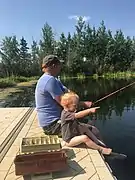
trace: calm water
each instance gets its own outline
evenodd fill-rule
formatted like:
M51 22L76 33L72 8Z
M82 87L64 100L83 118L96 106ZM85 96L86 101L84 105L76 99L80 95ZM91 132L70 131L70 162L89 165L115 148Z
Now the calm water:
M19 92L14 92L9 95L6 99L2 99L0 102L0 107L31 107L35 106L34 95L35 87L34 85L31 87L20 87L19 89L19 87L17 88L21 91Z
M113 151L123 153L128 155L128 158L125 160L107 160L111 167L115 176L120 180L135 180L135 169L134 171L135 163L135 105L135 85L128 88L116 94L101 102L95 105L102 107L98 111L94 117L90 116L87 120L93 120L94 125L99 128L106 143L109 147L113 148ZM78 93L82 101L83 100L92 100L93 102L102 97L134 81L135 79L130 80L102 80L104 79L97 80L93 80L87 79L83 81L77 80L74 79L63 83L71 89ZM24 88L22 92L13 93L6 99L0 105L2 107L12 107L19 106L17 107L31 106L35 106L34 99L34 86L30 88Z

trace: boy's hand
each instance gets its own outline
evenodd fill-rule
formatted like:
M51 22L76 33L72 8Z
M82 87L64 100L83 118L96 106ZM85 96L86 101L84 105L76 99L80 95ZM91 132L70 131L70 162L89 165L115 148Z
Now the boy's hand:
M93 107L95 108L90 108L90 112L93 113L95 113L97 109L101 108L99 107Z
M84 101L84 103L86 107L86 108L90 108L92 104L92 102L90 101Z

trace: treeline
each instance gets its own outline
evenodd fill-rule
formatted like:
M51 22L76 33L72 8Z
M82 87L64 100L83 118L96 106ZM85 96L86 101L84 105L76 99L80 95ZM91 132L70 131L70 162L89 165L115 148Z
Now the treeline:
M31 47L28 47L27 41L23 36L19 42L16 37L17 36L7 37L1 40L0 57L0 77L15 76L37 76L41 74L41 68L42 59L45 55L50 54L56 54L65 61L63 68L63 73L70 75L74 75L81 74L91 75L96 74L101 75L108 72L114 73L120 71L135 71L135 38L125 37L124 36L123 32L119 29L113 36L111 30L107 30L103 21L97 29L89 24L83 21L81 16L75 27L75 32L71 35L70 31L67 36L63 32L60 36L59 40L56 40L55 35L51 26L46 23L42 29L42 34L41 41L37 42L33 40Z

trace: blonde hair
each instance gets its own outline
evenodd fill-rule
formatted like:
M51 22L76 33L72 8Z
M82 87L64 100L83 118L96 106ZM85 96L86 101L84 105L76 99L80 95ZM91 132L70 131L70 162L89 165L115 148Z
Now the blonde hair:
M69 107L67 106L73 103L73 98L76 97L79 101L79 97L75 92L71 91L67 93L65 93L65 94L61 96L61 105L64 107Z

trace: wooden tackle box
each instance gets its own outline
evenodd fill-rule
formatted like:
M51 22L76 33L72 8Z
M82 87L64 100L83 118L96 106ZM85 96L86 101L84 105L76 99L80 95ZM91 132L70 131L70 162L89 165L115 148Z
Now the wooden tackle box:
M20 146L20 151L21 153L38 152L53 150L57 150L61 149L61 144L59 139L57 135L52 135L50 136L36 137L32 137L22 138L22 140Z
M61 171L67 168L67 157L65 151L61 149L61 144L59 139L58 136L50 135L51 136L36 137L32 137L22 138L22 140L20 144L20 154L16 156L14 160L15 168L15 174L17 175L21 175L36 174L47 173L57 171Z

